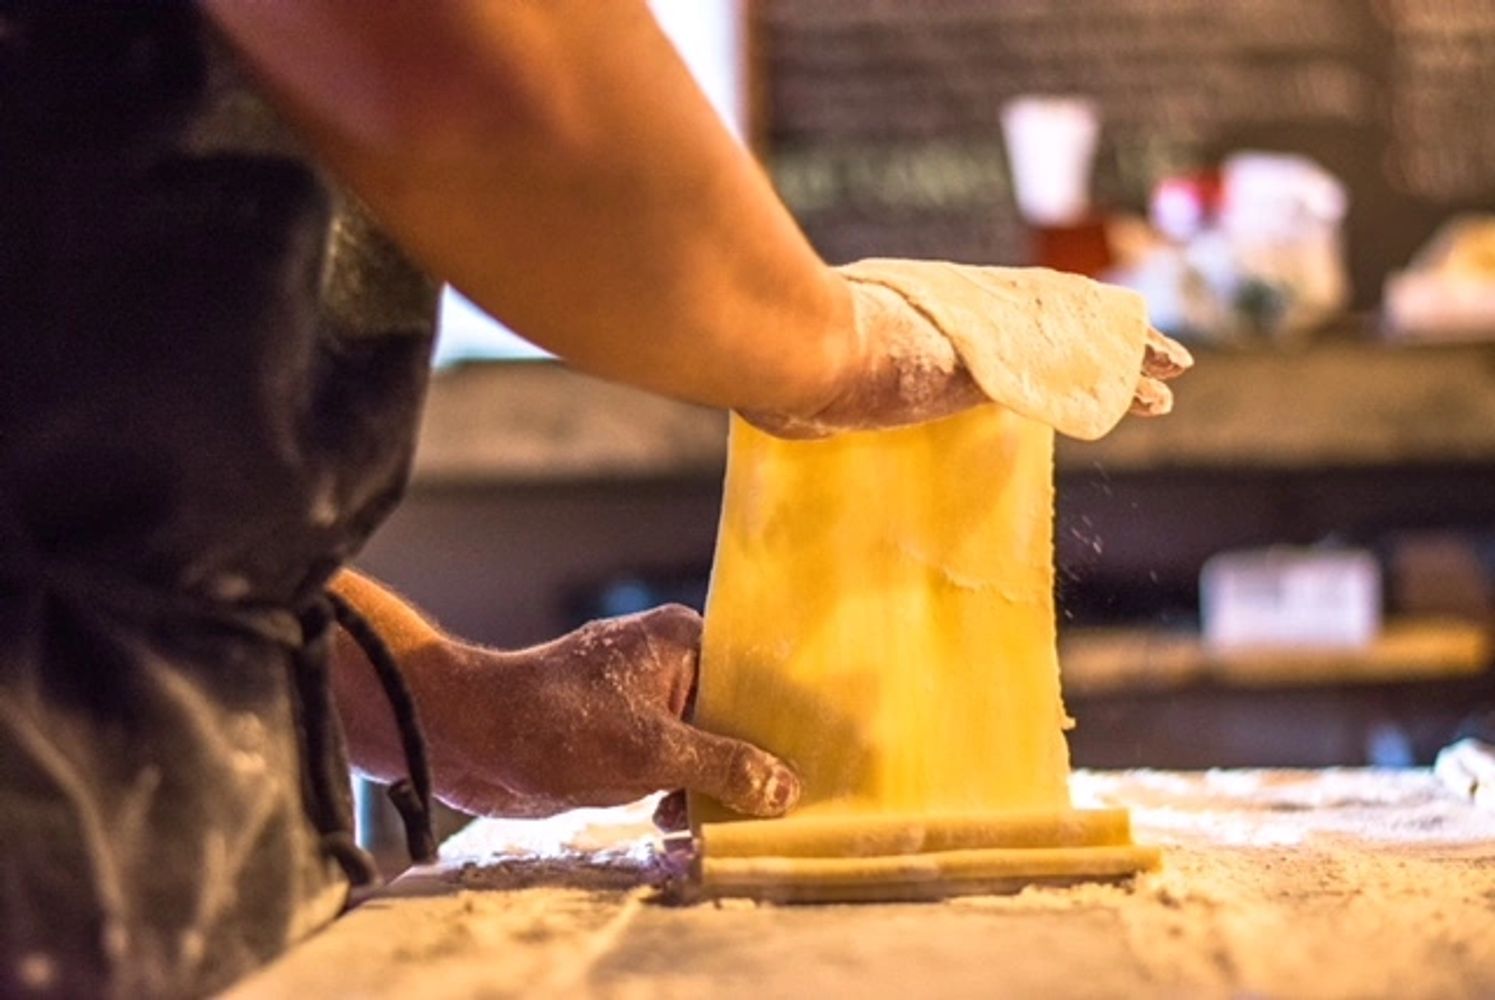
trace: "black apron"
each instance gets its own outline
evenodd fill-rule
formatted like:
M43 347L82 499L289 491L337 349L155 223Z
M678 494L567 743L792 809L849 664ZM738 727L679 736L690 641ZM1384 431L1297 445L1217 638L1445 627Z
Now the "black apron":
M326 689L327 581L393 507L406 476L427 370L437 290L311 168L191 5L140 0L0 3L0 675L0 995L194 995L225 986L335 915L361 867L347 840L347 775Z

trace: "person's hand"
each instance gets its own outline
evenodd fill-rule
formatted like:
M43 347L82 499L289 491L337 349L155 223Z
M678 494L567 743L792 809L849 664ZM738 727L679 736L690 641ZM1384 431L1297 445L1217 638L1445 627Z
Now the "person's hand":
M757 427L782 437L809 438L845 431L895 427L944 417L992 400L1079 438L1098 437L1126 412L1154 417L1171 411L1173 396L1165 381L1184 373L1194 363L1186 348L1149 327L1143 302L1135 293L1078 276L1040 269L966 266L934 261L871 260L839 269L851 292L858 349L839 381L841 388L824 408L808 417L754 412L742 415Z
M749 744L697 730L684 721L693 699L701 629L700 616L682 606L667 606L639 614L595 622L550 643L510 654L454 644L452 673L441 697L422 706L430 739L437 796L452 805L476 814L539 816L583 806L608 806L631 802L658 790L690 789L717 799L738 812L762 817L781 815L798 800L800 781L784 762ZM660 822L673 826L680 821L677 799L669 799Z
M1466 738L1445 748L1438 754L1434 766L1434 773L1450 790L1481 808L1495 810L1495 744L1472 738Z

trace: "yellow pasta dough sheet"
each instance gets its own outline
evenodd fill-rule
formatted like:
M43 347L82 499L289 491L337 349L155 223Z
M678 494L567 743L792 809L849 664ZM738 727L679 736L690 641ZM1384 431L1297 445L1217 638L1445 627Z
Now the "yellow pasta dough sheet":
M1124 812L1078 812L1070 806L1053 603L1053 431L995 404L922 426L809 441L781 441L733 418L723 515L705 620L696 724L761 746L790 761L804 780L804 796L789 818L750 822L699 796L690 803L702 886L709 892L789 899L919 898L1043 881L1122 877L1157 864L1157 853L1133 846Z

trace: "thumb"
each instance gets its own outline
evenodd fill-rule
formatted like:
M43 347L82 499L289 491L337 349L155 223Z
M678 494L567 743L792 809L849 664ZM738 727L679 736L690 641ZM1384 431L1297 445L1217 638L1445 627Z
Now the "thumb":
M745 742L709 733L674 719L666 719L666 732L661 742L664 754L661 777L665 787L680 787L714 798L733 811L756 817L777 817L796 805L801 793L801 780L786 763L774 756Z

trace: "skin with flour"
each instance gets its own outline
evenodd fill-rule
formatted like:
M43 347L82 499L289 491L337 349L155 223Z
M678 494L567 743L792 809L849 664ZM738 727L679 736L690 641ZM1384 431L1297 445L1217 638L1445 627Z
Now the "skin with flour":
M669 396L752 414L759 425L796 436L907 424L951 414L988 399L1000 365L1035 355L996 348L1043 332L1043 317L1107 295L1084 278L1010 272L998 280L985 269L905 262L895 278L827 267L809 246L759 168L722 127L642 0L367 5L328 0L287 3L204 0L205 8L309 146L428 270L579 370ZM438 633L402 602L370 583L345 574L338 586L393 641L431 735L438 795L479 812L531 815L681 786L721 797L753 815L776 815L795 801L794 775L770 754L684 726L699 633L699 621L679 609L595 625L546 645L515 652L480 650ZM1097 343L1118 343L1128 362L1111 376L1101 420L1116 419L1115 398L1143 413L1167 412L1171 400L1162 380L1188 364L1183 350L1153 336L1135 314L1110 307L1095 315ZM335 669L338 701L356 765L375 774L392 774L390 726L346 643ZM1042 282L1045 304L994 312L994 288ZM931 305L960 309L953 321Z
M424 715L437 723L428 727L433 782L438 796L457 808L486 815L543 816L582 806L607 806L633 801L661 788L692 787L755 815L777 815L793 805L800 789L795 774L772 756L747 744L706 733L682 722L693 693L701 620L690 610L676 605L591 624L549 643L516 652L487 649L447 636L384 587L349 571L336 579L334 589L377 619ZM364 681L370 671L354 641L340 634L333 669L334 692L342 717L360 720L347 731L350 754L364 772L386 781L400 777L406 767L397 730L375 691Z

